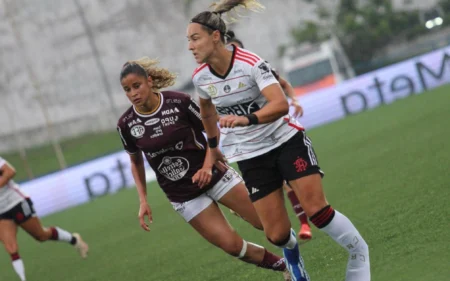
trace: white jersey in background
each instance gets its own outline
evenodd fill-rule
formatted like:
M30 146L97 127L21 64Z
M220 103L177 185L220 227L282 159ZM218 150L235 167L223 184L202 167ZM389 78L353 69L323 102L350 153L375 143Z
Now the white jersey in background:
M12 180L11 180L7 182L5 186L1 186L0 189L0 214L7 212L9 210L15 206L28 197L24 192L20 190L18 185ZM8 163L1 157L0 158L0 168L4 166L4 165Z
M200 65L194 72L192 77L194 85L200 98L211 99L218 112L219 116L230 115L245 115L253 113L264 107L268 101L261 93L264 88L278 82L272 73L269 64L255 54L244 49L233 46L233 54L232 61L227 73L223 76L218 75L206 64ZM289 116L285 116L271 123L232 128L220 128L222 152L229 162L241 161L259 156L281 145L303 128Z

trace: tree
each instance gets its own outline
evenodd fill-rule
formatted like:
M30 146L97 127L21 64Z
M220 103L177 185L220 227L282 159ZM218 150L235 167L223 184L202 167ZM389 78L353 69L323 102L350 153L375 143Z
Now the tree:
M372 59L376 53L388 44L398 40L409 40L427 31L423 24L420 23L419 14L415 11L394 11L390 0L374 0L363 6L359 5L357 0L341 0L333 24L321 27L314 23L307 23L293 29L291 33L295 43L299 43L307 41L316 42L321 40L328 35L334 34L340 39L345 50L348 55L350 62L354 65L366 63ZM323 23L323 17L329 17L332 13L324 11L327 6L320 6L317 13ZM450 2L450 0L441 0L443 1Z

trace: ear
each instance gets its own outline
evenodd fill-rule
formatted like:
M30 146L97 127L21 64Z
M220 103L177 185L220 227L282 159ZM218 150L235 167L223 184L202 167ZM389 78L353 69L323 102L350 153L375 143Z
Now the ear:
M220 31L216 30L215 31L214 30L212 34L213 42L216 43L217 43L221 41L221 36Z
M153 84L153 80L151 76L148 76L147 80L150 86L151 85Z

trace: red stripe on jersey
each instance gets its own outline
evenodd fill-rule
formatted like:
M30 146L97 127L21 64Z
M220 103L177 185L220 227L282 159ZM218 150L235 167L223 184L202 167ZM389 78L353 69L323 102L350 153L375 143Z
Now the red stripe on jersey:
M197 86L203 86L210 85L214 84L221 83L232 80L244 77L248 77L251 75L244 75L236 77L235 77L228 79L226 79L221 81L211 82L213 83L201 84Z
M245 51L242 49L238 48L237 51L238 54L245 56L247 56L257 61L258 61L262 58L260 58L256 55L249 52Z
M238 56L248 59L248 60L254 62L252 63L257 63L255 62L259 61L259 59L255 59L255 58L245 54L241 53L237 53L237 57Z
M235 58L237 60L245 62L251 66L253 67L254 66L256 62L253 62L249 60L246 58L242 57L237 54Z
M204 68L208 65L205 63L203 64L194 70L193 75L192 73L192 78L194 78L194 76Z

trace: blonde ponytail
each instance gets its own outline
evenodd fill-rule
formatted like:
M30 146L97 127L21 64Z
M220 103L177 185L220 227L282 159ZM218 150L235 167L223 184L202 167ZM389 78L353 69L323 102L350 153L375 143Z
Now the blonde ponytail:
M151 59L145 56L136 60L129 61L130 64L137 64L143 68L147 74L147 75L151 77L153 81L153 86L152 90L158 93L161 89L169 87L174 85L176 81L177 75L169 71L168 69L156 67L159 62L155 59Z

